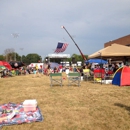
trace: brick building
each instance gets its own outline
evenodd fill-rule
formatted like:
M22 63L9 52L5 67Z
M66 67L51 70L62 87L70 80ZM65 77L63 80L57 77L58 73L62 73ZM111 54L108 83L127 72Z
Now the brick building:
M130 35L129 35L122 37L108 42L106 43L104 43L104 48L111 45L112 44L116 43L121 45L130 46Z

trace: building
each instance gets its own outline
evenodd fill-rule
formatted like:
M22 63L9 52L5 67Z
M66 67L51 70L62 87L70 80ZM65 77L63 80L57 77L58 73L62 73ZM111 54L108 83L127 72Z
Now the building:
M130 34L125 36L124 36L114 40L110 41L106 43L104 43L104 48L110 46L115 43L118 44L128 46L130 47ZM128 57L124 57L124 64L129 64L130 66L130 57L126 56Z
M111 45L115 43L118 44L128 46L130 46L130 35L129 35L122 37L108 42L106 43L104 43L104 48Z
M47 59L46 58L47 62L55 62L60 64L60 62L63 62L68 60L66 59L71 57L70 54L48 54Z

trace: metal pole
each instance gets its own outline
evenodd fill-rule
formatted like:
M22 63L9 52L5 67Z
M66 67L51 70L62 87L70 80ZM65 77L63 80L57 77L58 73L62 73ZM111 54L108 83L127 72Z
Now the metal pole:
M102 54L101 57L101 85L102 83L102 73L103 69L102 71L103 67L102 60Z
M23 48L20 48L21 51L23 51ZM22 54L21 56L21 63L22 61Z
M75 44L79 51L83 59L86 60L86 58L83 54L79 47L74 40L67 30L64 26L61 26L61 28L65 29L65 30L72 40Z
M12 33L11 36L12 34L14 38L20 37L19 36L19 34L17 33ZM16 57L16 51L13 53L15 53L14 60L16 61L17 60Z
M100 74L101 72L101 85L102 83L102 67L103 69L102 64L102 57L101 52L97 52L100 54L101 62L101 69L100 67L101 71Z

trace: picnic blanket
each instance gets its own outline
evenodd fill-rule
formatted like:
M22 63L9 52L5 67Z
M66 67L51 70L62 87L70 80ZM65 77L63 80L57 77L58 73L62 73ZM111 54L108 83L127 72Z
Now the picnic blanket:
M36 111L34 111L24 112L23 105L23 103L17 104L13 103L10 103L6 104L0 105L0 117L4 117L9 115L9 114L13 112L11 111L15 111L16 114L15 115L12 119L8 119L1 122L0 123L0 127L7 125L21 124L24 123L39 122L43 121L43 117L40 110L38 106L36 107Z

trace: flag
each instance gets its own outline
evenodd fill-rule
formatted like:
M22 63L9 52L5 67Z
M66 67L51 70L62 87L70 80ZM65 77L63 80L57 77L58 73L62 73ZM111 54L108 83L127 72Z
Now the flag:
M64 52L66 49L68 45L67 43L61 43L59 41L56 49L55 52L56 53Z

